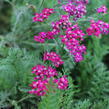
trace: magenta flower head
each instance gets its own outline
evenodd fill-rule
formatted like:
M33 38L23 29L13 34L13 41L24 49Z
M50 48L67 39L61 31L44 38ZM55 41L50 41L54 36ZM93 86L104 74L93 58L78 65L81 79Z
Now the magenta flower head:
M76 19L80 18L86 14L86 5L84 4L80 1L77 2L76 0L76 3L72 2L70 2L67 4L62 6L64 11L68 13L70 15L68 16L73 16L73 20L78 20Z
M58 0L58 4L62 3L61 2L61 0Z
M100 20L97 21L97 22L93 20L89 21L91 22L89 29L88 27L86 31L88 35L94 35L98 37L101 35L99 34L108 34L109 32L109 24L104 22Z
M53 31L50 31L46 32L40 32L38 36L34 36L34 40L37 42L44 43L46 39L54 39L54 35L55 35Z
M55 67L58 67L64 63L60 57L59 55L54 52L48 52L44 53L44 59L43 57L44 61L49 60L53 63Z
M46 20L53 12L54 14L54 9L50 8L44 8L41 13L36 13L34 17L33 18L33 22L43 22L45 18Z
M64 76L58 79L54 79L57 78L58 74L56 70L57 69L55 69L50 66L47 67L43 65L37 65L32 68L32 73L36 74L35 75L34 82L33 80L32 84L30 84L31 89L32 88L29 92L30 94L34 94L38 96L44 96L47 92L49 90L47 86L49 86L49 81L52 80L52 82L58 84L58 88L64 90L62 89L66 89L68 86L68 81L66 76Z
M85 35L82 30L81 30L77 24L71 27L67 28L66 33L66 35L62 35L60 36L61 38L62 43L65 44L66 47L69 51L71 55L73 55L75 62L79 62L83 60L83 54L86 53L86 48L83 44L82 46L79 41L83 41L85 39L83 38Z
M72 24L69 20L69 16L67 15L61 15L59 20L55 22L52 22L52 27L54 32L57 34L61 31L59 30L62 29L64 30L71 26Z
M39 96L44 96L44 94L45 96L47 89L48 91L47 86L49 82L50 78L57 76L58 74L56 70L49 66L47 67L43 65L37 65L32 68L32 73L34 73L36 75L33 82L32 83L31 85L30 83L30 87L33 89L29 91L29 93L38 95Z
M66 76L64 76L58 79L54 79L54 83L56 83L57 84L59 89L64 90L68 88L68 80Z
M46 93L47 89L46 85L48 82L43 81L39 80L37 81L33 81L32 84L29 85L32 87L32 90L28 92L31 94L36 94L38 96L44 96Z
M107 8L105 5L103 5L96 10L98 14L99 13L103 13L106 14L108 9Z

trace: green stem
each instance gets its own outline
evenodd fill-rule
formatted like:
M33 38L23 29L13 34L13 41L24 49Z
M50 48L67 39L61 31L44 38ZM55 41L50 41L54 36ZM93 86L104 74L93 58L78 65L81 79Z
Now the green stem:
M42 0L40 4L40 9L38 10L41 10L41 8L44 2L44 0Z

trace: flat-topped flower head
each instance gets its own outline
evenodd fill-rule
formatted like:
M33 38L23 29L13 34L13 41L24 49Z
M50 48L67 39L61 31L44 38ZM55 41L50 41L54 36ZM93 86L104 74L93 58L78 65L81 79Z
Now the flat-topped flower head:
M75 3L74 2L70 2L67 4L62 6L64 11L68 13L70 15L68 16L73 16L73 20L78 20L76 19L80 18L86 14L86 5L84 4L80 1L79 1Z
M32 68L32 73L35 73L36 77L33 79L38 80L36 79L44 80L58 75L57 71L51 67L49 66L47 67L43 65L38 65Z
M40 32L38 36L34 36L34 40L37 42L43 43L47 40L45 39L54 39L54 35L55 35L53 31L49 31L47 32Z
M58 73L57 73L56 69L52 68L51 66L47 66L47 67L43 65L37 65L32 68L32 73L36 74L35 75L34 80L30 85L31 89L32 88L29 92L30 94L34 94L38 96L44 96L47 92L49 90L47 86L49 86L50 79L51 80L52 80L51 82L58 84L58 88L64 90L62 89L66 89L68 86L68 81L66 77L66 76L61 77L63 78L56 79L54 79L58 77ZM49 87L53 87L55 86L51 86ZM58 80L57 81L57 82L54 81Z
M64 90L68 88L68 80L66 76L64 76L58 79L54 79L54 83L56 83L57 84L59 89Z
M108 9L107 8L105 5L103 5L96 10L98 14L99 13L105 13L106 14Z
M37 81L33 81L32 84L29 85L32 87L32 90L29 91L30 94L36 94L38 96L44 96L46 93L47 89L46 84L48 84L48 81L43 80L45 81L39 80Z
M44 59L43 57L44 61L48 60L52 61L52 62L56 68L57 67L58 67L64 63L60 57L59 55L54 52L48 52L44 53Z
M109 24L100 20L96 21L92 20L90 21L91 23L89 29L88 27L86 31L88 35L94 35L98 37L102 34L108 34L109 32Z
M72 24L69 20L69 16L67 15L61 15L59 20L55 22L52 22L52 28L54 32L55 30L56 36L60 31L61 29L65 30L66 29L72 25Z
M50 8L44 8L41 13L35 13L35 16L33 18L33 22L43 22L45 20L43 19L48 19L49 16L53 13L54 13L54 9Z

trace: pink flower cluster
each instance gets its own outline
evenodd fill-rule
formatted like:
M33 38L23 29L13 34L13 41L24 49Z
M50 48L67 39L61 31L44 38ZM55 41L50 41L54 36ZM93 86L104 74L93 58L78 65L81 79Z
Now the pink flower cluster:
M54 35L55 35L59 34L60 30L60 28L65 29L71 26L72 23L69 22L69 18L68 15L61 15L61 16L60 20L52 23L52 31L44 32L40 32L38 36L34 36L34 40L41 43L44 43L46 39L54 39Z
M80 27L79 29L78 25L74 25L74 26L68 28L66 32L66 35L62 35L60 36L62 39L62 43L64 43L65 44L67 49L68 49L71 54L72 55L73 55L76 62L79 62L83 60L83 56L82 55L86 52L86 48L82 43L80 46L80 41L83 41L83 36L85 35L81 29L80 31Z
M32 68L32 73L33 73L37 76L33 79L35 80L30 85L32 88L33 89L28 92L31 94L35 94L39 96L44 96L48 90L47 86L49 86L49 83L51 77L53 79L53 83L57 83L59 89L63 90L67 88L68 86L68 81L66 77L58 78L60 79L56 79L54 78L58 76L58 75L57 71L51 67L49 66L47 67L42 65L38 65Z
M32 73L34 73L38 76L34 78L36 80L41 79L39 80L44 80L44 79L53 77L58 75L56 71L56 70L49 66L50 67L46 67L42 65L38 65L32 68Z
M109 32L109 24L104 22L100 20L96 22L97 21L91 20L91 23L89 28L87 28L86 33L87 31L88 35L94 35L98 37L101 35L99 34L108 34Z
M66 29L72 25L72 24L69 20L69 16L67 15L61 15L60 18L61 19L55 22L52 22L52 25L53 31L56 31L58 35L59 31L60 33L60 28L65 29Z
M97 9L97 13L107 13L107 7L105 5L101 6L101 7Z
M54 83L56 83L57 84L59 89L64 90L62 89L67 89L68 85L68 81L66 77L67 76L64 76L58 79L54 79Z
M65 5L63 5L64 12L65 11L70 15L68 16L73 16L73 19L76 20L79 18L80 18L84 15L86 14L86 5L81 2L75 2L77 3L71 2Z
M46 20L53 12L54 14L54 9L48 8L44 8L41 13L36 13L34 18L33 16L33 21L36 22L43 22L45 18Z
M34 40L41 43L44 43L46 39L54 39L54 33L51 31L47 31L49 32L40 32L38 36L34 36Z
M58 67L64 63L60 57L59 55L54 52L48 52L44 53L44 59L43 57L44 61L49 60L53 62L54 66Z
M46 93L47 89L46 85L48 84L48 81L44 80L44 81L39 80L37 81L33 81L32 84L29 85L32 87L32 90L28 92L31 94L34 94L40 96L44 96Z

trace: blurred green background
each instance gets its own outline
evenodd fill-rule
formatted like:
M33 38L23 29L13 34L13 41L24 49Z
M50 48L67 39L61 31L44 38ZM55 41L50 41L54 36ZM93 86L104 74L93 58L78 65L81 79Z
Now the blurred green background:
M30 95L26 92L28 92L28 84L32 81L31 68L38 63L41 63L41 58L39 57L43 55L42 54L47 48L46 46L38 44L33 40L33 36L37 34L42 31L46 31L50 30L50 23L58 19L58 13L55 15L51 16L48 20L43 23L33 23L32 21L32 17L33 17L35 12L39 12L44 8L48 7L49 8L55 7L55 8L59 13L59 8L57 5L57 0L0 0L0 109L35 109L37 108L37 104L40 99L33 95ZM95 12L96 8L97 8L102 5L106 5L108 8L108 13L109 11L109 0L89 0L89 5L88 3L87 9L88 11L87 16L91 15L97 19L101 19L109 23L109 14L101 16L100 16ZM66 60L65 65L65 68L76 70L76 69L77 68L73 69L74 66L70 60ZM109 46L109 35L103 37L101 40L101 43L107 45L105 46ZM106 65L109 70L109 55L108 53L104 56L102 61L106 64ZM81 22L79 22L82 28L84 29L84 26L86 25L89 23L85 21L85 25L81 25ZM53 49L55 48L50 46L49 49ZM59 53L63 54L63 53L60 49ZM101 108L92 108L95 109L103 109ZM66 66L68 64L68 68ZM84 108L80 108L78 109L82 109Z

